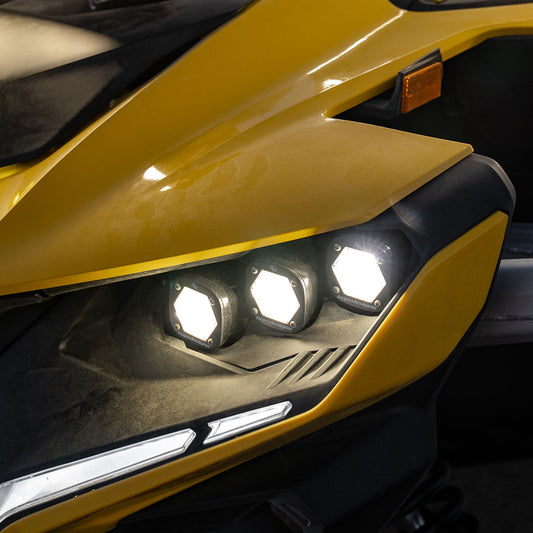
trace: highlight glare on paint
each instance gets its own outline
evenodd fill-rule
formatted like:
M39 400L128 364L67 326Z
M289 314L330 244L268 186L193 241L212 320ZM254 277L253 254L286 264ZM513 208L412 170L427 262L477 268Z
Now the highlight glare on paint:
M160 181L166 177L163 173L154 166L151 166L144 172L143 177L144 180L154 182Z

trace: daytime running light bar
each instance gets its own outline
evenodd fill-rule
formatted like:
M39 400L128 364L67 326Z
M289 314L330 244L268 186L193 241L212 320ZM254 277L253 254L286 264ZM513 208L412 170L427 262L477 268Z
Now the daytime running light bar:
M184 453L197 435L191 428L143 441L66 464L22 477L0 484L0 523L16 513L89 488L96 485L142 469Z
M243 433L250 430L284 418L292 408L292 404L289 400L280 403L256 409L207 423L211 430L204 442L204 444L214 443Z

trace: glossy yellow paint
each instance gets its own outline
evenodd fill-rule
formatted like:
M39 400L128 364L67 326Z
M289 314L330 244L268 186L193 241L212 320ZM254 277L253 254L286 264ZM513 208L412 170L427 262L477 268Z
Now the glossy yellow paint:
M176 265L308 235L367 220L468 153L468 146L398 134L359 124L341 125L327 118L390 87L398 70L439 46L445 60L491 36L533 32L533 4L433 13L404 12L385 0L262 0L220 29L153 80L42 162L0 181L0 295L123 275Z
M47 211L51 207L41 205L41 195L30 195L0 223L10 253L0 264L2 292L17 292L151 270L234 253L363 222L379 213L470 153L470 147L457 143L432 139L369 125L337 120L308 120L287 125L283 130L265 131L246 142L244 133L239 139L207 154L182 173L172 173L173 165L161 163L148 169L140 179L120 185L100 202L85 207L81 205L65 219L64 214ZM403 159L406 153L411 154L401 166L391 163ZM53 219L53 231L46 233L44 229ZM28 236L28 224L36 229ZM35 275L42 280L36 286Z
M10 177L14 175L22 173L25 169L30 168L31 165L25 164L15 164L3 167L0 167L0 180Z
M508 220L505 214L497 212L436 254L421 271L331 393L314 409L269 427L257 431L70 500L29 516L7 527L6 533L42 533L61 527L64 532L106 532L123 517L225 470L361 409L412 382L442 363L453 350L482 308L497 264Z

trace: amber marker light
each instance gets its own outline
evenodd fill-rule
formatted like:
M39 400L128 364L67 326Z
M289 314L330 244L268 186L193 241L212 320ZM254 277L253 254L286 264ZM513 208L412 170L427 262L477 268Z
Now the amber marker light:
M443 71L443 66L441 62L437 62L418 70L404 76L402 82L401 105L401 113L407 113L432 100L440 97Z

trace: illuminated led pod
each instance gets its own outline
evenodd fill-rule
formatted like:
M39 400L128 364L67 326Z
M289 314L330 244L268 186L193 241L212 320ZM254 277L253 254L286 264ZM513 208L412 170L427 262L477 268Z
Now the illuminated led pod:
M259 259L252 262L247 269L247 280L246 284L251 314L261 324L280 331L297 332L308 326L316 315L318 307L318 292L317 277L311 265L296 260L272 257Z
M409 248L402 235L394 232L387 232L378 234L353 232L341 234L331 242L328 249L327 258L328 283L330 295L338 304L350 310L368 313L378 313L388 302L398 288L400 282L405 276L407 251Z
M232 288L224 281L213 279L201 275L187 274L175 278L171 283L169 304L170 322L173 334L184 341L189 349L215 350L234 340L240 328L237 296Z

